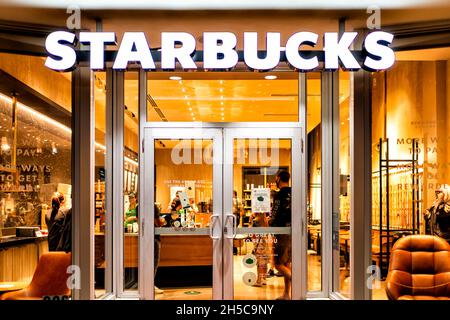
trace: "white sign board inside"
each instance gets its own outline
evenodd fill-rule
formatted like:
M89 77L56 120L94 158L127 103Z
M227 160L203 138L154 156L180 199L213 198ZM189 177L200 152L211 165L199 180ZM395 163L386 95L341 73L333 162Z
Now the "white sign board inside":
M261 213L270 212L271 208L270 207L270 188L253 188L251 191L251 200L252 212L255 213Z

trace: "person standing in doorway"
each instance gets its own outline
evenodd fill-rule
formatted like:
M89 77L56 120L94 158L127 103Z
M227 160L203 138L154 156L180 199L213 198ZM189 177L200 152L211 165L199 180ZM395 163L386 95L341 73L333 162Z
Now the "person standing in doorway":
M269 220L269 226L274 227L291 227L291 217L292 213L291 206L291 187L289 186L290 174L286 171L280 171L276 177L276 183L279 190L275 195L274 198L271 216ZM274 259L275 267L284 278L284 292L282 296L277 299L288 300L290 299L292 278L291 267L291 235L287 234L278 234L273 238L277 241L274 244Z

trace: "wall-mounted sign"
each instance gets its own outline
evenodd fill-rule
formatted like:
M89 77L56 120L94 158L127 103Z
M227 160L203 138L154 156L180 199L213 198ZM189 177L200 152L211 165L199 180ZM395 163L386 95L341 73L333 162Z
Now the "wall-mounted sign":
M160 62L160 69L165 70L174 70L177 60L182 68L188 70L194 70L199 68L194 57L197 44L194 36L186 32L161 32L161 48L157 50L151 50L146 35L142 32L125 32L114 58L113 69L120 70L125 70L129 63L139 63L144 70L156 70L156 57ZM266 50L262 56L258 50L258 32L243 32L243 56L241 60L252 70L267 71L275 68L283 57L293 69L300 71L310 71L319 68L319 57L317 51L311 51L319 40L319 35L312 32L298 32L290 36L286 43L281 43L281 34L277 32L266 32ZM323 34L323 61L325 70L337 70L340 66L346 70L358 70L362 68L372 71L384 70L392 66L395 60L394 52L389 46L393 40L393 34L381 31L375 31L368 34L363 41L363 57L359 57L359 63L350 48L359 34L355 32L345 32L340 36L335 32L328 32ZM80 57L74 47L78 41L85 45L89 45L90 59L90 68L94 70L101 70L105 68L105 45L116 45L116 34L112 32L80 32L78 40L73 32L62 31L55 31L48 35L45 44L48 55L45 64L50 69L61 71L69 71L75 68ZM230 70L236 66L240 59L237 49L237 36L230 32L203 32L203 53L201 61L205 70Z

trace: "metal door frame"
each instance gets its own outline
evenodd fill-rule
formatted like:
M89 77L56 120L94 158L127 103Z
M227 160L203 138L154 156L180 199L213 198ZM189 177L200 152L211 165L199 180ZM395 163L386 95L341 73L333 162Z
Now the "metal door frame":
M291 232L292 238L292 300L306 299L306 290L307 274L306 269L307 265L306 236L306 206L305 161L303 161L303 141L301 137L302 127L292 128L279 128L275 127L267 128L246 128L224 128L224 157L223 214L225 223L224 228L235 228L227 222L234 220L224 218L233 215L232 210L234 150L233 149L234 139L291 139L291 175L292 197L292 228ZM229 300L234 298L233 247L233 238L224 236L223 239L223 259L224 263L223 272L223 277L224 299ZM298 211L301 214L293 214Z
M215 128L152 128L148 127L144 129L143 158L144 166L142 176L143 185L140 191L139 197L143 206L142 214L139 218L141 227L139 253L140 258L139 263L140 295L142 299L154 300L154 242L155 230L153 221L154 219L154 205L155 200L154 185L154 169L155 163L154 154L154 143L155 139L203 139L212 140L213 144L213 214L218 220L217 224L211 223L213 236L213 286L212 299L217 300L222 299L222 219L223 215L222 202L222 130Z
M140 295L142 299L154 299L154 269L153 258L154 254L153 239L155 234L153 220L154 209L153 205L155 197L154 190L154 139L213 139L213 197L214 213L219 213L220 239L213 240L213 299L233 299L233 271L232 238L224 238L224 232L225 226L226 217L232 212L233 166L233 138L268 138L291 139L292 178L291 182L293 189L293 212L300 212L300 215L293 215L292 228L292 239L297 241L293 241L292 282L292 299L305 299L306 295L307 271L306 232L306 190L306 178L305 174L306 166L302 134L302 128L298 125L275 123L262 127L262 123L172 123L172 127L165 124L158 126L154 124L144 127L142 151L143 160L142 177L142 186L139 197L143 206L142 214L139 219L141 227L139 252L140 260L139 276L140 282Z

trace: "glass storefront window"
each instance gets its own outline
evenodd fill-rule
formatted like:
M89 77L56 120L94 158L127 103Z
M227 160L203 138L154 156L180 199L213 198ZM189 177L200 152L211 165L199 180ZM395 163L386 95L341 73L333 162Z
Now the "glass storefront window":
M350 172L350 113L351 93L352 89L351 84L351 75L347 72L340 71L339 74L339 159L339 180L340 184L339 197L339 213L340 217L339 224L339 243L341 260L343 260L343 267L340 268L340 293L350 299L350 293L351 289L350 284L350 248L350 238L351 240L350 227L351 222L350 215L350 185L351 181Z
M67 231L72 225L71 214L72 198L71 179L71 81L69 76L51 71L44 66L44 58L0 53L0 242L0 281L7 289L9 284L18 289L25 287L32 279L41 256L50 251L72 251L71 233ZM64 228L56 230L55 221ZM69 289L62 294L71 294Z
M337 157L338 167L332 170L338 170L338 174L334 175L338 182L333 184L340 186L335 192L338 203L337 214L333 216L333 291L338 293L346 298L351 298L351 272L350 267L351 239L350 226L352 222L350 214L350 192L351 188L350 163L350 105L352 102L352 75L348 72L339 71L339 103L338 108L333 110L338 113L333 115L333 121L340 121L334 124L336 129L334 130L333 135L339 135L337 140L339 144L333 152L335 152L334 157Z
M183 299L181 300L200 299L208 300L213 298L213 240L210 236L209 231L215 221L213 202L213 141L209 139L155 139L154 145L155 203L155 258L154 287L155 299L160 300Z
M308 278L307 291L320 291L322 287L322 190L321 185L322 181L321 166L322 158L322 146L321 93L321 73L307 73L307 113L308 167L308 189L307 206L308 236L307 240L308 268Z
M299 121L298 110L298 72L274 72L268 73L234 72L221 73L213 72L185 73L148 73L147 121L164 122L180 121L185 122L197 121L210 122L293 122Z
M241 139L234 139L233 188L233 210L236 217L237 230L233 242L233 273L234 299L248 299L269 300L278 298L291 299L291 281L284 280L291 278L292 250L292 231L291 224L292 216L291 205L292 141L288 139ZM254 199L267 197L267 205L259 207ZM282 180L277 176L282 174Z
M111 267L107 265L106 256L106 243L108 226L107 225L107 215L111 213L106 212L106 145L106 72L96 72L93 79L94 83L93 92L94 98L95 120L95 171L94 184L95 218L95 238L94 242L95 252L95 293L96 299L106 293L106 268Z
M449 160L449 114L450 106L448 97L450 78L450 48L445 48L396 52L396 65L387 71L372 74L372 165L373 169L372 182L372 250L373 262L380 270L381 282L373 281L372 299L387 299L385 289L390 257L393 245L402 237L413 234L433 234L449 241L450 227L445 223L434 222L432 218L437 207L449 203L445 197L439 205L439 197L446 192L450 181Z
M138 290L139 243L139 234L140 230L139 225L138 186L138 171L139 161L138 157L139 151L139 123L138 90L138 72L126 72L124 75L124 127L123 156L124 162L123 182L124 216L123 241L124 290Z

